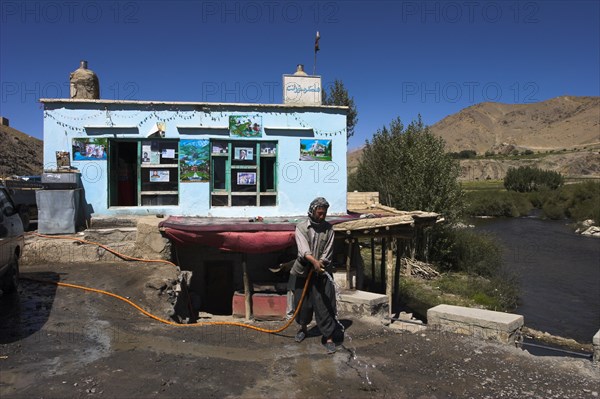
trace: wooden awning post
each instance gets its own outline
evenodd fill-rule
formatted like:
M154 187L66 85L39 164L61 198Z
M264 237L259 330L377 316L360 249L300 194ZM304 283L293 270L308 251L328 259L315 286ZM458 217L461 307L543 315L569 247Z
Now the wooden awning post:
M242 255L243 283L244 285L245 299L245 318L248 322L251 318L251 290L250 283L247 271L247 256L244 252Z
M346 260L346 288L349 289L353 288L352 285L352 280L350 272L351 262L352 252L354 240L350 237L347 241L348 245L348 250Z
M375 286L374 281L375 283L375 240L372 236L370 240L371 246L371 282L370 287L372 292Z
M385 266L386 259L386 255L387 241L385 237L381 237L381 260L379 269L380 273L380 282L381 292L386 290Z
M396 237L388 237L387 242L388 240L386 259L386 294L388 298L389 314L391 317L392 313L393 287L394 283L393 276L394 267L393 256L393 248L395 247Z

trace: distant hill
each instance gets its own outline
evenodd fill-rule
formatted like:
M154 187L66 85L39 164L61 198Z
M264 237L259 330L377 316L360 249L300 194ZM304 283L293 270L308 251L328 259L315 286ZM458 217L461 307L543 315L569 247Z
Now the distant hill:
M448 116L430 127L432 133L444 138L448 152L459 152L463 150L475 150L479 156L487 152L502 153L515 149L521 152L528 150L545 155L531 159L485 159L461 160L462 180L503 179L509 167L530 166L557 171L569 177L600 177L600 97L582 97L562 96L542 102L527 104L480 103ZM353 172L358 165L362 152L362 148L348 153L347 157L348 171Z
M481 155L488 151L497 151L509 145L519 149L529 149L535 151L559 150L579 148L600 143L600 97L583 97L561 96L542 102L526 104L508 104L487 102L473 105L443 119L430 127L431 132L445 139L448 151L474 150Z
M8 177L14 175L41 175L43 167L43 142L20 131L12 128L8 126L0 125L0 177Z

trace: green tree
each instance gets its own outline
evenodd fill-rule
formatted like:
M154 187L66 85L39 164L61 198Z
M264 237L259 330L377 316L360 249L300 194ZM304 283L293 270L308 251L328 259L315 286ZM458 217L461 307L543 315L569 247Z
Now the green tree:
M527 167L509 168L504 179L504 185L507 190L522 192L526 192L537 191L541 188L547 188L551 190L555 190L563 185L564 179L560 173L552 171L526 166Z
M354 135L355 126L358 122L358 113L353 97L350 97L346 88L341 80L336 79L330 89L328 94L325 90L322 91L323 103L325 105L330 105L345 106L349 107L346 124L347 140Z
M412 122L405 128L399 117L392 120L389 127L385 126L375 133L371 141L367 139L357 171L349 177L349 191L379 191L382 203L403 210L420 210L437 212L454 221L462 212L463 202L463 192L457 180L460 172L459 163L445 152L443 139L432 134L422 121L420 114L418 119Z

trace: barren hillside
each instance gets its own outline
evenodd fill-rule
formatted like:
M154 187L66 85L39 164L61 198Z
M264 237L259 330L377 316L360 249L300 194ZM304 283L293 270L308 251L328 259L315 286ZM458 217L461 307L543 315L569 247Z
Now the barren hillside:
M523 151L528 149L545 155L528 159L478 159L461 161L462 179L466 180L485 179L503 179L509 167L530 166L557 171L569 177L600 177L600 97L576 97L564 96L537 103L525 104L480 103L445 118L430 127L431 131L446 140L446 147L449 152L458 152L462 150L474 150L481 156L487 151L497 153L512 149ZM362 148L348 153L347 162L349 172L356 170L362 153Z
M6 177L14 175L41 175L43 166L43 142L36 138L30 136L8 126L0 125L0 177Z
M580 97L562 96L538 103L524 104L481 103L467 108L442 120L431 126L431 131L445 139L448 151L474 150L479 154L495 150L504 144L512 145L518 148L539 151L579 148L600 143L600 97Z

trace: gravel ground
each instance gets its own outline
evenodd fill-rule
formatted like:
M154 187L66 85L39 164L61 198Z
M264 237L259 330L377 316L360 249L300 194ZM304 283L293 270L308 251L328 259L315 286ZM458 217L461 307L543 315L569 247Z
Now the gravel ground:
M379 397L412 398L591 398L600 395L600 369L585 359L558 357L537 357L516 348L438 331L427 330L415 333L383 327L380 319L340 315L346 332L335 354L327 356L318 332L313 329L306 340L300 344L294 343L295 325L277 336L231 326L174 327L152 320L125 303L104 295L22 280L19 295L0 297L0 398L104 397L117 398L142 397ZM166 296L156 289L162 280L172 280L177 274L163 265L137 263L133 264L93 264L35 265L22 267L22 277L49 279L107 290L128 297L145 309L164 318L169 311ZM282 322L255 322L261 327L276 328Z

